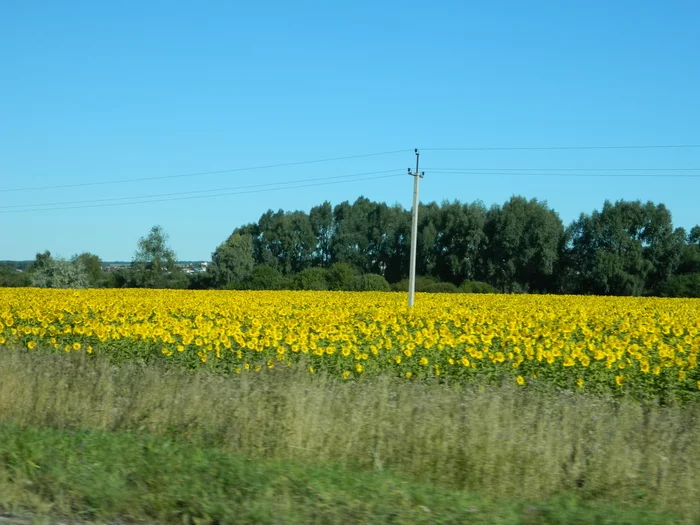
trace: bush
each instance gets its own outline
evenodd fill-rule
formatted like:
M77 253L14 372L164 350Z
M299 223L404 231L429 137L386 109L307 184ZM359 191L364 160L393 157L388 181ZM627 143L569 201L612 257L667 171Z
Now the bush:
M249 290L281 290L293 288L294 283L289 279L285 277L276 269L266 265L259 265L254 268L250 276L242 283L242 287Z
M497 293L496 289L487 283L478 281L465 280L459 287L459 292L464 293Z
M0 287L27 287L31 285L31 279L29 274L25 271L18 271L15 266L9 263L2 263L0 266Z
M377 274L366 274L356 277L355 282L354 289L358 291L378 291L387 292L392 289L386 279L382 276Z
M315 268L308 268L298 273L295 278L294 281L296 288L300 290L329 290L328 275L328 271L323 268L317 267Z
M342 263L334 263L329 269L327 274L328 288L331 290L343 290L348 291L354 288L356 272L350 264L340 262Z
M458 292L458 288L452 283L448 282L437 282L429 285L426 291L430 293L454 293Z
M700 298L700 273L692 273L690 274L678 275L670 277L667 282L665 289L665 295L669 297L677 297Z
M453 293L458 291L454 284L446 282L440 282L431 277L418 276L416 277L415 290L416 292L439 293ZM391 286L393 291L408 292L409 279L403 279Z
M69 261L59 258L49 258L33 271L31 275L31 280L32 286L44 288L87 288L89 284L88 274L83 264L79 260L73 261Z

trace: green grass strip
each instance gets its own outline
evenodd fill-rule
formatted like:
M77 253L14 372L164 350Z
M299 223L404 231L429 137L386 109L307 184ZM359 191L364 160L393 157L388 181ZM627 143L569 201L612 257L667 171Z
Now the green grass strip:
M442 490L434 486L407 480L388 472L356 472L329 465L308 467L299 462L263 460L254 460L195 445L149 435L93 431L62 431L46 428L28 428L15 425L0 425L0 512L31 517L36 524L40 518L57 517L103 523L118 519L124 523L233 524L462 524L672 524L680 521L645 508L621 508L609 502L581 502L571 495L564 495L542 502L521 502L501 501L462 492ZM17 523L31 523L17 518Z

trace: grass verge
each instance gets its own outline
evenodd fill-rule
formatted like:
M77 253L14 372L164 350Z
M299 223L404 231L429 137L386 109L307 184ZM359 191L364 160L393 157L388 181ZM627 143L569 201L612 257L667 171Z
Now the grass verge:
M0 505L5 512L32 515L35 523L48 522L50 516L104 523L119 520L136 523L229 524L385 524L445 524L449 523L500 524L664 524L679 523L673 517L641 508L625 508L604 502L581 503L574 495L560 496L541 501L514 502L482 497L460 491L442 490L428 484L411 481L389 472L356 472L331 464L309 467L300 462L251 459L214 448L206 448L154 436L95 431L65 431L25 428L14 425L0 425Z
M613 501L624 507L650 508L700 522L700 405L668 406L565 392L539 392L520 389L516 386L442 385L381 377L351 383L292 370L242 374L232 377L133 363L115 366L105 359L91 359L83 355L59 355L1 349L0 354L0 423L23 428L43 428L58 432L89 431L153 436L153 443L186 443L195 450L218 450L233 457L247 457L266 465L285 461L323 470L330 464L349 472L390 473L442 491L487 495L496 501L543 502L567 493L578 501L600 507ZM97 461L96 471L110 468ZM144 483L146 495L154 488Z

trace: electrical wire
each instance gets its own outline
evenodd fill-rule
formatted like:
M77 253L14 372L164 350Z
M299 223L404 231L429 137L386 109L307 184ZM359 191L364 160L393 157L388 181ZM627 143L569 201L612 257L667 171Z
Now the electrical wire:
M122 197L56 202L0 206L0 210L6 210L24 208L51 207L79 204L122 201L138 199L146 199L175 196L202 194L216 192L224 192L228 191L267 187L337 179L349 178L396 172L401 171L395 169L388 170L351 174L319 178L313 178L258 184L203 190L195 190L183 192L178 192Z
M226 169L222 170L195 172L191 173L138 178L88 182L82 183L66 184L0 189L0 193L43 190L50 189L70 188L92 186L139 182L170 179L229 173L251 171L295 166L356 159L410 152L414 150L407 149L357 155L311 160L291 162Z
M700 168L441 168L435 167L437 168L425 168L426 170L451 171L536 171L582 171L587 172L604 171L602 172L611 171L700 171Z
M636 149L683 149L700 148L700 144L685 144L681 145L641 145L619 146L559 146L537 147L452 147L430 148L421 148L420 151L537 151L560 150L613 150Z
M700 173L673 173L665 175L660 173L593 173L589 172L581 173L562 173L550 172L546 173L528 172L475 171L453 170L433 170L425 169L427 174L457 175L500 176L531 177L556 177L565 178L586 177L605 178L622 177L629 178L633 177L642 178L659 178L663 179L680 178L700 178Z
M0 214L46 211L69 210L89 208L97 208L118 206L188 200L237 195L259 193L273 191L286 190L330 185L341 184L351 182L374 180L401 177L406 177L405 173L400 174L386 175L329 182L321 182L309 184L271 188L266 188L243 191L221 193L210 195L200 195L159 199L128 202L89 204L77 206L41 208L37 209L5 210L0 210Z

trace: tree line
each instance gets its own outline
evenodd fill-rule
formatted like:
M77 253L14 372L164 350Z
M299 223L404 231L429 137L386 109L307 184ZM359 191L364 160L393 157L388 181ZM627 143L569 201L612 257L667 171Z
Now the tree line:
M664 205L638 201L606 201L601 209L582 215L566 227L546 202L515 196L503 204L486 208L481 202L463 203L458 201L420 204L417 244L417 291L447 292L560 293L573 294L675 296L700 297L700 225L688 231L673 226L671 213ZM409 268L411 213L399 205L389 205L361 197L352 203L346 201L333 206L328 201L312 208L309 213L302 211L267 210L257 221L237 228L213 251L208 272L189 276L180 271L164 230L156 226L140 240L131 266L106 276L93 254L82 254L69 261L59 261L53 273L65 280L59 266L85 269L87 286L256 289L406 290ZM45 278L47 252L38 255L27 275L35 286L52 286Z

